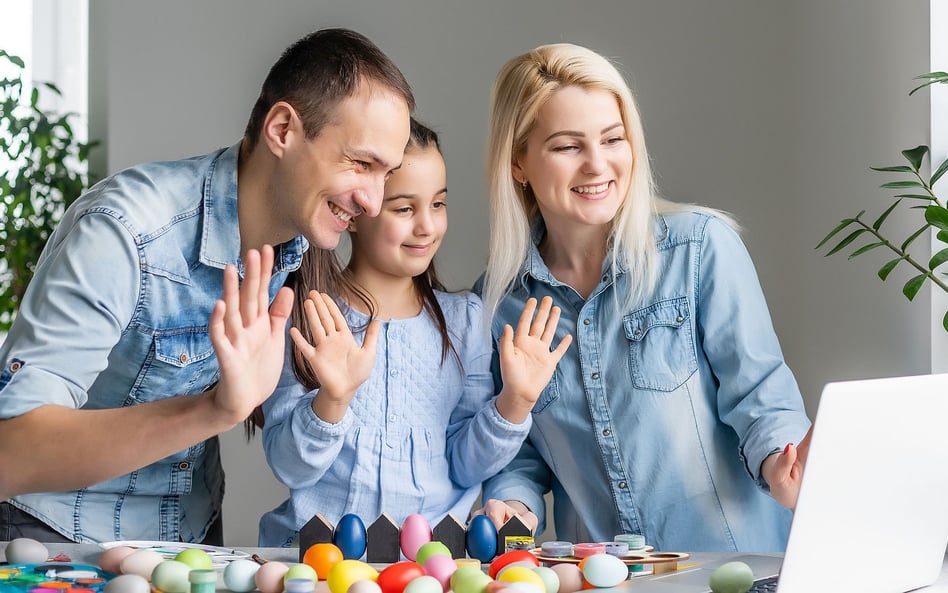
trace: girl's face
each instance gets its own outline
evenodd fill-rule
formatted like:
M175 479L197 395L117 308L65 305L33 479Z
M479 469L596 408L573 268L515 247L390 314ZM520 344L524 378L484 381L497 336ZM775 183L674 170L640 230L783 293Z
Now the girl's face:
M557 90L539 111L537 123L528 136L525 151L514 160L513 171L515 178L529 182L541 213L548 226L603 225L611 223L630 187L633 161L632 148L624 127L618 102L614 95L604 90L588 90L574 85Z
M409 148L402 161L402 166L391 175L385 184L381 213L376 217L359 217L352 221L353 267L360 274L375 274L400 278L410 278L425 272L439 247L447 228L446 193L446 168L443 158L435 146L423 149Z

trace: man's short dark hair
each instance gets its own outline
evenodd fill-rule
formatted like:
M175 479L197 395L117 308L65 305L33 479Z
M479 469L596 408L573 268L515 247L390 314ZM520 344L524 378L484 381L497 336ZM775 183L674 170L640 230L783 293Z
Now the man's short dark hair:
M414 111L415 103L410 86L394 62L371 41L359 33L344 28L328 28L311 33L287 48L270 70L251 113L245 132L251 150L260 136L265 117L274 104L281 101L289 103L301 117L307 138L315 137L327 122L335 107L344 99L354 94L362 83L369 82L383 85L404 98L410 111Z

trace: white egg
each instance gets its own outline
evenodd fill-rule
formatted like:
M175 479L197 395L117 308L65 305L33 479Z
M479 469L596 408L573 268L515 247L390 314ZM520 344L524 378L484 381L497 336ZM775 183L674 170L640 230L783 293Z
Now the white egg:
M150 593L151 589L147 579L137 574L124 574L111 579L104 587L103 593Z
M49 557L48 549L41 543L31 538L17 538L10 541L5 548L5 555L7 562L18 564L36 564L46 562Z
M121 560L119 564L119 572L123 574L136 574L148 580L157 565L164 561L164 557L156 551L149 549L140 549L133 552Z
M347 590L347 593L382 593L381 588L376 582L368 579L362 579L352 583Z
M238 559L231 562L224 568L223 575L223 579L226 586L229 590L235 593L245 593L252 591L256 588L254 578L261 565L253 561L245 559Z

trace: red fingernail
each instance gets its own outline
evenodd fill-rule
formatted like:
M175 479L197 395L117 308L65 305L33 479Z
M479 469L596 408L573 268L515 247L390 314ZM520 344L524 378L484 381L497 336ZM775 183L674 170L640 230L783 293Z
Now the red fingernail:
M788 443L785 448L784 450L784 454L787 454L789 451L792 444L793 443Z

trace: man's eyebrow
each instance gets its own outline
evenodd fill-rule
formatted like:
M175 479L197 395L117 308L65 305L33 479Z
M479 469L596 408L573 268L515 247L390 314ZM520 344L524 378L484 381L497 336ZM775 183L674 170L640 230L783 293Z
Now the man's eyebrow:
M373 162L381 168L388 170L395 170L401 165L393 166L381 158L378 154L371 150L361 149L352 149L352 155L360 160L363 160Z
M545 142L559 136L564 136L583 137L586 135L582 132L573 130L562 130L554 133L547 137L544 141ZM614 129L623 126L622 122L617 122L608 126L607 126L601 130L600 134L605 134Z

